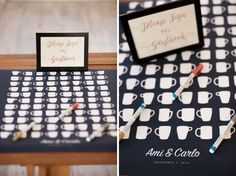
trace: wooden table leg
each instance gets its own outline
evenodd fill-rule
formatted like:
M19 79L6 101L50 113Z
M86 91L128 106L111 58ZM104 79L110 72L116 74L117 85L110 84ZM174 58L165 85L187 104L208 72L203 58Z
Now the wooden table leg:
M26 166L27 170L27 176L34 176L35 174L35 166L31 165L28 165Z
M39 168L40 176L69 176L70 174L70 166L66 166L68 165L64 166L39 166Z

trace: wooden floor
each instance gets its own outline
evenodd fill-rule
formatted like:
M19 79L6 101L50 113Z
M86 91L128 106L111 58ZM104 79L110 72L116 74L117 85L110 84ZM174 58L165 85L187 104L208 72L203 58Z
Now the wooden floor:
M28 54L35 53L35 32L77 32L88 31L90 36L89 37L90 46L89 47L90 52L116 52L116 44L117 46L116 37L116 2L84 2L42 2L20 2L8 0L0 9L0 54Z
M86 165L84 166L71 166L70 176L115 176L116 174L116 167L111 165L107 166L108 165L90 166L86 166ZM3 176L26 176L26 169L27 168L16 165L12 165L14 166L1 166L0 169L0 175ZM36 175L34 176L38 176L39 175L38 168L36 168Z
M0 5L0 54L22 54L35 53L35 32L72 32L87 31L89 32L90 52L116 52L116 2L12 2L8 0L4 5ZM71 176L116 176L116 166L112 165L108 166L102 165L97 166L71 166ZM25 167L17 166L0 166L0 176L26 176L26 171Z

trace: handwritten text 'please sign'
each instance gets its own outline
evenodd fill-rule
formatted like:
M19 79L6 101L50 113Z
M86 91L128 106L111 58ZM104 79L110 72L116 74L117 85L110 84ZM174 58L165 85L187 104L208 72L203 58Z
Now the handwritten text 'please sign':
M61 63L70 61L75 62L75 61L81 59L77 56L73 55L71 55L71 52L68 56L67 54L69 50L73 48L78 47L79 43L78 41L73 41L69 40L65 41L49 40L46 45L47 49L57 50L58 52L58 54L56 55L50 55L49 58L47 58L51 63L52 64L57 63ZM59 54L60 53L62 54Z

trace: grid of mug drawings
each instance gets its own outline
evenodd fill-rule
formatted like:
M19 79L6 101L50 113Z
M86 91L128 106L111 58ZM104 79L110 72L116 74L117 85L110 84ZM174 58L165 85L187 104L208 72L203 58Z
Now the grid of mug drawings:
M174 116L185 122L193 122L195 117L199 117L204 122L210 122L213 114L216 109L212 107L206 107L213 101L220 103L225 107L219 108L219 117L221 121L229 121L235 111L228 106L230 100L235 100L236 96L235 91L231 91L231 88L236 86L236 76L233 74L236 69L236 62L233 61L236 56L236 50L233 48L236 47L236 39L232 36L236 36L235 26L236 16L228 15L226 19L222 16L217 16L228 12L228 14L236 14L236 9L234 5L229 2L227 6L213 6L211 10L210 6L201 5L202 17L202 21L204 28L205 44L204 49L197 51L184 51L180 54L175 54L167 56L165 61L158 61L154 60L147 64L141 65L133 63L124 34L121 35L120 52L120 85L123 96L121 100L122 109L120 112L120 118L126 123L130 117L134 113L135 109L129 108L137 101L143 99L144 103L150 107L156 104L159 110L147 108L138 119L142 122L148 122L154 116L161 122L168 122ZM202 63L204 68L200 75L186 88L179 98L178 103L172 101L172 93L181 85L185 82L187 77L191 73L198 63ZM204 126L195 130L196 136L205 139L212 139L212 126ZM171 127L165 126L160 129L157 128L152 131L162 139L168 139ZM146 138L152 129L141 126L137 130L136 138L141 139ZM193 130L192 127L179 126L177 129L179 139L185 139L187 134L181 134L184 132ZM129 7L135 4L142 7L155 4L153 1L142 2L141 6L138 2L129 3ZM175 113L170 109L176 104L181 104L184 106ZM206 131L209 136L200 136L199 131ZM190 107L192 103L197 103L201 108ZM147 131L145 135L140 137L138 134L140 129L140 132ZM211 18L207 17L211 13L216 14ZM161 136L159 133L165 130L165 135ZM194 82L195 89L191 88ZM218 89L218 91L213 92L211 91ZM210 49L215 47L215 51ZM127 134L126 138L130 137Z
M115 84L113 77L116 77L115 71L110 71L96 70L98 71L74 72L45 72L23 71L1 71L0 76L2 81L1 92L2 96L1 105L3 110L0 121L0 137L3 142L2 149L7 151L8 143L11 139L14 132L24 129L32 120L38 123L33 127L32 131L27 134L26 138L18 142L15 142L14 146L23 145L35 146L34 150L38 151L37 144L46 145L45 150L47 150L47 146L56 148L63 151L63 146L77 146L75 150L86 150L87 145L93 145L99 148L96 150L107 150L114 148L116 136L116 97L111 92L116 90L113 84ZM94 142L93 141L89 144L85 140L91 133L99 129L105 123L109 124L108 129L103 137ZM57 116L70 107L75 102L79 103L79 108L64 118L59 122ZM110 146L106 147L100 146L100 140L106 143L110 143Z
M125 158L130 157L138 157L147 162L142 166L149 168L144 171L139 170L137 171L133 170L127 165L121 166L121 174L152 174L152 169L156 166L152 165L155 159L149 160L145 156L145 152L152 147L165 148L172 146L179 146L189 148L190 140L192 147L196 146L201 153L200 160L209 155L208 150L214 141L224 130L235 111L236 63L236 0L200 0L201 6L203 30L204 34L204 44L203 48L170 55L163 58L159 58L141 64L137 64L133 61L126 38L120 26L120 42L119 49L120 53L119 64L119 70L120 110L119 115L120 127L124 126L134 113L143 101L147 106L125 137L120 146L120 161L126 163ZM160 0L156 1L149 1L124 3L120 5L120 14L129 13L172 1ZM205 66L199 76L195 78L184 90L180 97L173 102L172 95L186 79L196 66L201 63ZM227 137L232 148L234 128L232 128L231 132ZM132 152L125 147L130 147L134 149ZM158 168L160 175L163 172ZM134 164L137 168L139 163Z

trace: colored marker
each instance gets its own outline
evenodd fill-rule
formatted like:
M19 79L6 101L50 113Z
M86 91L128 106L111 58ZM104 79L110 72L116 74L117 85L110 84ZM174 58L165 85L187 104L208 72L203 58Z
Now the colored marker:
M215 152L221 143L225 138L225 135L226 137L228 133L229 134L231 129L234 125L236 122L236 115L234 115L231 119L226 128L224 132L225 133L222 133L211 147L209 150L209 152L213 154L214 152L215 154Z
M13 134L13 138L12 139L13 141L17 141L23 138L27 135L27 131L28 133L37 123L34 121L31 122L31 123L27 125L24 129ZM67 109L61 113L58 117L58 121L62 119L66 116L68 116L71 112L75 110L79 107L79 103L75 103L73 104Z
M86 141L89 142L95 138L100 137L103 135L104 135L104 131L106 131L108 129L109 125L110 124L104 124L101 128L91 134L91 135L86 138Z
M174 100L181 94L185 87L187 87L193 79L193 78L198 76L202 70L203 69L203 65L201 64L200 63L188 77L185 83L178 88L172 95L172 99Z
M131 128L132 125L136 120L139 116L142 111L146 108L146 106L143 102L138 109L134 114L132 117L127 123L124 127L125 128L120 129L119 136L119 141L123 139L128 129Z

